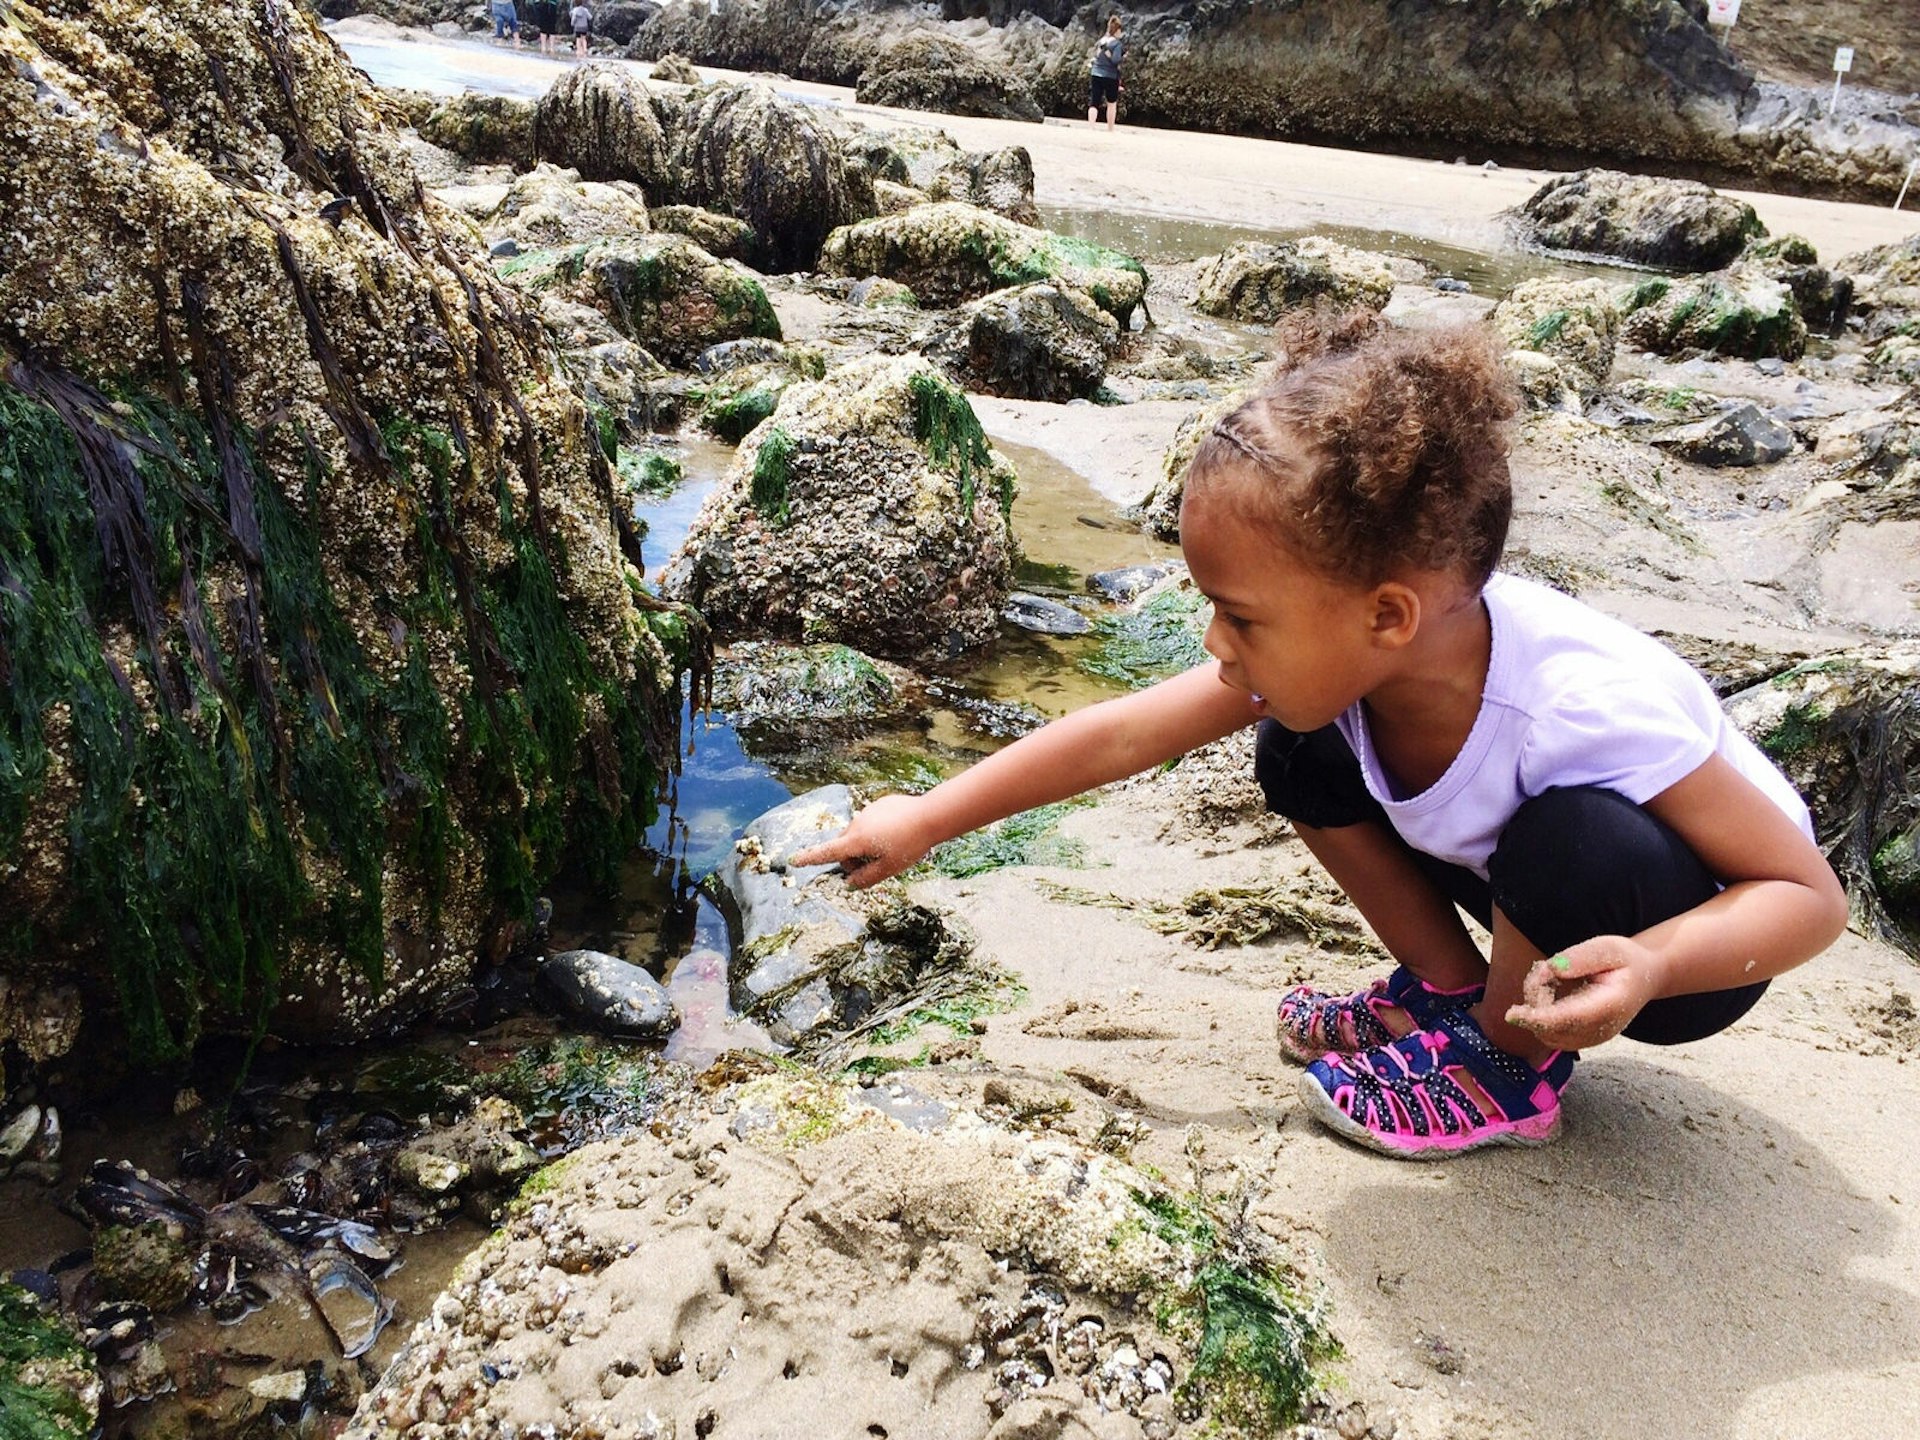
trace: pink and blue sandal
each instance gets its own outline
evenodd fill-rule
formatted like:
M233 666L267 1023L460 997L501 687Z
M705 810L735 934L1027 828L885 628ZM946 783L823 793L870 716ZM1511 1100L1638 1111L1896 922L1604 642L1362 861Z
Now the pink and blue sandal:
M1493 1045L1465 1010L1442 1014L1431 1027L1349 1057L1330 1054L1308 1066L1297 1091L1308 1112L1344 1138L1399 1159L1435 1160L1493 1145L1538 1146L1556 1140L1561 1128L1560 1094L1571 1075L1577 1054L1556 1051L1539 1070Z
M1480 1000L1484 987L1476 986L1444 991L1428 985L1404 966L1397 966L1388 976L1374 981L1367 989L1347 995L1335 995L1307 985L1298 985L1279 1000L1275 1034L1283 1055L1296 1063L1309 1064L1327 1053L1352 1054L1387 1044L1400 1037L1386 1022L1386 1013L1395 1008L1405 1013L1415 1031L1428 1027L1444 1014L1469 1007Z

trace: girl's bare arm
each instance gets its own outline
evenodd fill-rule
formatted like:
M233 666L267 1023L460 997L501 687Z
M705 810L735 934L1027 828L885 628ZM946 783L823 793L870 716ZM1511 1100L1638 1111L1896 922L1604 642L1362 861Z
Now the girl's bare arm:
M1646 1002L1656 998L1731 989L1779 975L1818 954L1844 930L1849 915L1846 895L1827 860L1781 809L1724 760L1716 756L1646 804L1646 809L1677 832L1725 888L1706 903L1632 937L1598 936L1534 966L1528 1001L1507 1016L1566 1049L1592 1045L1618 1032Z
M885 797L864 808L840 837L792 856L797 865L842 863L853 886L867 886L910 867L935 845L993 821L1050 802L1061 800L1153 767L1250 724L1255 718L1246 692L1225 685L1211 661L1136 694L1096 704L1052 722L923 795Z

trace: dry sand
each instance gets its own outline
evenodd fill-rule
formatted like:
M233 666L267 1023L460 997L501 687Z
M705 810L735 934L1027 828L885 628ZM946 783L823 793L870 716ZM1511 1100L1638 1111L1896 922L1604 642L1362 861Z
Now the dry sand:
M968 1066L1063 1087L1090 1109L1126 1106L1148 1124L1137 1158L1179 1174L1196 1145L1210 1171L1246 1162L1270 1184L1259 1218L1315 1254L1347 1353L1335 1385L1405 1440L1610 1440L1669 1435L1731 1440L1920 1435L1920 1182L1911 1137L1920 1106L1920 1029L1894 999L1917 988L1912 962L1855 934L1780 983L1752 1015L1721 1037L1668 1052L1616 1041L1588 1055L1568 1092L1568 1134L1547 1150L1485 1153L1443 1166L1408 1165L1342 1145L1300 1115L1271 1031L1276 994L1298 978L1357 983L1380 965L1282 941L1208 952L1153 932L1132 912L1052 899L1047 880L1134 900L1178 901L1195 889L1306 874L1307 857L1276 823L1251 817L1246 772L1186 766L1071 815L1065 830L1087 844L1087 869L1017 869L921 887L975 927L983 957L1016 973L1030 993L1020 1010L992 1018ZM772 1393L792 1385L829 1433L893 1381L877 1379L905 1348L947 1353L970 1333L950 1309L961 1292L1004 1288L970 1250L932 1243L933 1285L903 1256L835 1219L861 1184L834 1150L811 1162L704 1159L696 1146L606 1180L633 1192L586 1219L586 1243L628 1253L668 1222L690 1237L737 1227L740 1243L766 1254L775 1221L791 1214L848 1264L759 1276L813 1292L750 1291L768 1313L741 1354L741 1376L764 1376L762 1422L719 1415L715 1436L786 1433L793 1414ZM1224 137L875 114L887 123L938 124L973 149L1021 142L1033 152L1042 202L1109 206L1247 224L1372 226L1469 246L1499 244L1499 212L1525 200L1544 172L1497 171ZM569 1359L568 1335L521 1334L514 1344L535 1374L621 1393L625 1365L739 1322L740 1302L714 1292L711 1245L689 1241L681 1267L632 1271L586 1305L581 1355ZM1104 410L983 402L989 432L1067 459L1112 499L1138 499L1185 404ZM1913 234L1920 219L1879 209L1749 195L1771 229L1801 232L1829 256ZM909 1388L927 1408L919 1428L889 1399L890 1434L985 1433L981 1412L917 1368ZM530 57L431 42L441 64L534 90L556 67ZM732 1205L707 1196L675 1211L677 1175L705 1163L739 1171ZM1038 1416L1001 1434L1109 1433L1108 1421ZM831 1383L773 1378L794 1355L840 1358ZM363 63L407 44L362 33L351 45ZM620 1305L661 1334L617 1328ZM782 85L842 105L846 91ZM529 1389L530 1420L555 1398ZM445 1343L430 1323L415 1346ZM864 1226L901 1220L883 1206Z

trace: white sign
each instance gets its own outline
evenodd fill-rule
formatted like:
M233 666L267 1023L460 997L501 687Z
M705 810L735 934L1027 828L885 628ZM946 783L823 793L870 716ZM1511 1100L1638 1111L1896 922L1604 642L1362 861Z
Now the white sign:
M1725 27L1730 27L1736 23L1740 10L1741 0L1708 0L1708 23Z
M1842 46L1836 49L1833 65L1834 70L1838 73L1847 73L1851 71L1854 57L1854 48Z

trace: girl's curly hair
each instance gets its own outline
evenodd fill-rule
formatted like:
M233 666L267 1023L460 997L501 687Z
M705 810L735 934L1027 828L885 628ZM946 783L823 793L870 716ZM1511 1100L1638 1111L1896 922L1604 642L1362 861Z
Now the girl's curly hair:
M1263 388L1217 423L1197 448L1188 470L1185 497L1220 495L1250 518L1273 525L1287 547L1332 578L1373 585L1403 565L1453 572L1478 587L1494 571L1504 546L1513 503L1504 425L1518 410L1517 396L1490 331L1478 326L1419 332L1392 329L1373 312L1319 307L1284 319L1276 332L1283 353L1276 372Z

